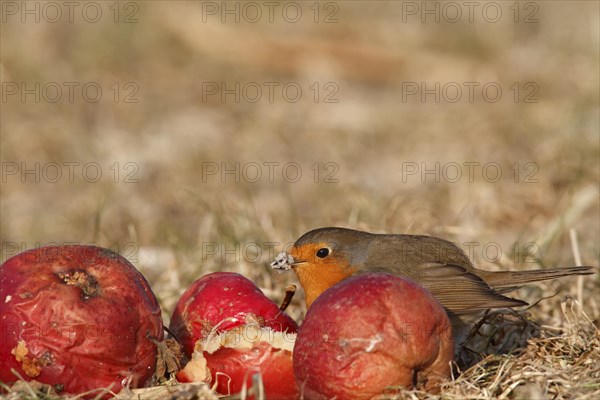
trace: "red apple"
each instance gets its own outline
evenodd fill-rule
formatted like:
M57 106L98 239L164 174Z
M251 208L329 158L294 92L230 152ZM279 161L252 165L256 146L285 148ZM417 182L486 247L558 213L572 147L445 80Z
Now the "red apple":
M391 394L389 387L413 388L422 384L428 390L437 391L439 383L450 375L450 363L453 358L454 350L450 322L443 308L429 292L411 280L384 273L361 274L347 279L325 291L312 304L299 330L293 356L295 374L300 391L306 399L372 399L384 393Z
M216 391L222 394L231 394L240 392L245 386L250 388L252 375L260 371L267 399L297 399L297 390L293 376L292 351L298 325L272 301L266 297L254 283L241 275L235 273L217 272L205 276L194 282L181 297L175 309L171 322L170 329L182 344L185 352L192 360L177 376L180 381L209 381L217 384Z
M43 247L23 252L11 258L0 266L0 306L2 339L0 347L0 380L9 385L18 379L11 369L27 380L34 380L54 386L61 393L77 394L98 388L109 388L117 393L125 386L142 387L149 383L155 370L157 349L151 339L163 340L163 331L160 307L146 280L127 260L110 250L94 246L71 245Z

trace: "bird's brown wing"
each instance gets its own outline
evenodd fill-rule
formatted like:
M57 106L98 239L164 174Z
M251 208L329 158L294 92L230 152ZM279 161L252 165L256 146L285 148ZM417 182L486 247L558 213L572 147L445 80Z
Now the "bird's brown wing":
M493 271L475 270L475 272L485 280L492 287L500 292L505 292L516 289L521 285L528 283L563 277L573 275L588 275L593 274L593 267L589 266L577 266L573 267L553 269L544 269L520 271Z
M466 268L455 264L427 263L418 266L418 282L432 292L442 305L455 314L466 314L496 308L522 306L527 305L526 302L504 296L494 289L478 276L469 272Z

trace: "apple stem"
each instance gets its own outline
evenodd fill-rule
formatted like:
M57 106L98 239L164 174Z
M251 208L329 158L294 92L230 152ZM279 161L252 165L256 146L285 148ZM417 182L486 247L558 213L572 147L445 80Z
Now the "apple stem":
M178 343L181 344L179 340L176 336L168 327L163 324L163 330L167 332L170 336L172 338Z
M297 289L297 285L291 284L286 286L286 294L284 299L280 307L279 307L281 311L285 311L291 302L292 299Z

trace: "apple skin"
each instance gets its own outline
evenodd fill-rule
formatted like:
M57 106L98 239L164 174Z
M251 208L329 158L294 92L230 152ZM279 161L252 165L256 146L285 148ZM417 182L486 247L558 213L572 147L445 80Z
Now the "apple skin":
M299 330L293 356L295 377L301 393L308 399L371 399L386 394L393 394L389 387L411 388L421 386L430 391L438 391L440 382L450 376L450 366L454 353L454 347L450 322L443 308L431 293L411 280L386 273L369 273L351 277L326 290L312 304Z
M0 380L9 385L17 380L11 368L25 378L54 386L61 393L78 394L94 389L111 387L112 392L119 392L129 378L131 389L148 385L155 371L157 351L156 345L148 338L163 341L163 329L160 307L147 281L127 260L111 250L87 245L45 246L23 252L9 259L0 266L0 306L2 339L0 347ZM97 391L88 397L97 397Z
M170 329L182 345L185 353L192 360L177 376L178 381L210 380L212 384L217 383L216 391L222 394L232 394L240 392L245 382L250 388L252 374L260 371L267 399L297 399L298 395L293 373L292 348L298 327L295 321L286 314L251 281L239 274L226 272L216 272L204 276L196 281L184 292L175 308L171 321ZM229 344L207 351L208 341L216 336L229 334ZM273 340L274 335L278 337L279 341ZM246 344L241 346L240 341Z

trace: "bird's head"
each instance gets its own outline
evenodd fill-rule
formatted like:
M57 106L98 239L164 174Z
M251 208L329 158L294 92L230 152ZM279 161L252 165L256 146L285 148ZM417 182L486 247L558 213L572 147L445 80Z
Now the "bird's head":
M280 255L271 265L276 269L293 269L305 291L307 308L325 290L358 271L358 262L363 261L357 255L363 253L358 247L361 237L365 233L343 228L321 228L308 232L300 237L294 244L288 253Z

